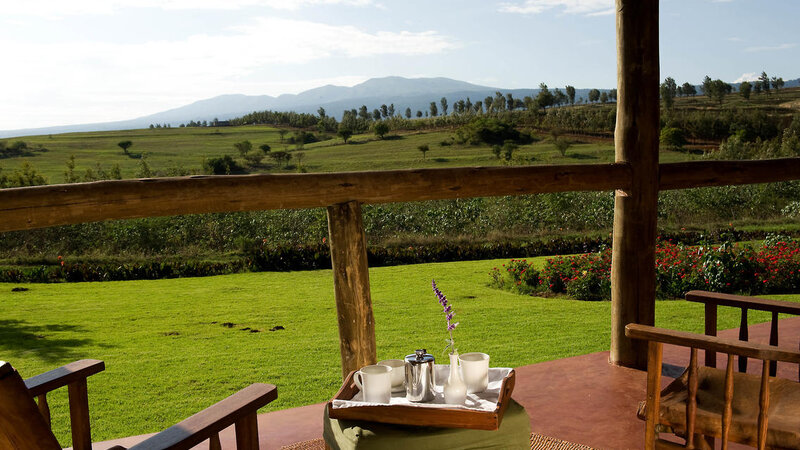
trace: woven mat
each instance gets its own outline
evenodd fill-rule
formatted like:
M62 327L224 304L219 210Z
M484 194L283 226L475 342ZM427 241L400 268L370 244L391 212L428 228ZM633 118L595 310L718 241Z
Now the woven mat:
M531 450L592 450L590 447L579 444L575 444L557 439L533 433L531 435ZM292 445L281 447L281 450L325 450L324 440L320 438L308 441L300 442Z

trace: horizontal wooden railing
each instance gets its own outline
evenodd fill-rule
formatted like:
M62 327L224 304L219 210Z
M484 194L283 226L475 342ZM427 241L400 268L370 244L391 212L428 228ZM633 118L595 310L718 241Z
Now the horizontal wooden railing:
M626 164L577 164L569 165L511 167L480 167L302 174L267 174L236 176L201 176L111 181L18 188L0 190L0 232L105 220L219 212L322 207L354 201L365 204L573 191L626 189L630 180L630 167Z
M0 190L0 232L105 220L219 212L325 207L352 201L367 204L576 191L626 190L630 187L631 169L627 163L507 167L478 167L305 174L266 174L239 176L206 176L110 181L6 189ZM800 157L770 160L748 161L707 161L660 164L660 190L696 187L772 182L800 179Z
M761 183L786 181L800 179L800 158L780 158L782 159L730 161L700 161L660 164L659 169L659 190L684 189L688 188Z

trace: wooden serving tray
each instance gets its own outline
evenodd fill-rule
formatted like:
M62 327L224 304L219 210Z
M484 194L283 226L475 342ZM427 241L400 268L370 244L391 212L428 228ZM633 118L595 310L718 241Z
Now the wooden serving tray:
M333 399L327 403L328 414L330 418L346 420L358 420L394 424L453 428L464 428L484 430L497 430L501 423L503 415L508 406L515 383L515 371L511 370L501 384L500 395L495 411L483 411L453 408L447 406L426 408L415 407L404 405L366 406L339 408L333 409L333 400L351 400L359 390L353 379L355 371L349 373L342 386Z

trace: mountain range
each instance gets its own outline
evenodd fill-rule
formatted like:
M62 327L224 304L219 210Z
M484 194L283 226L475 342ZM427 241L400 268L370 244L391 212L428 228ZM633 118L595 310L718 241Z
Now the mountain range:
M312 89L296 94L285 94L280 96L231 94L200 100L184 106L137 118L121 121L12 130L0 130L0 137L52 134L70 132L119 130L145 128L152 124L168 124L174 127L190 121L210 121L214 119L225 120L241 116L250 112L267 110L317 114L318 108L323 107L330 116L340 118L343 111L366 105L370 112L384 104L394 104L396 113L403 114L406 108L411 108L413 115L418 111L427 111L432 100L438 104L442 97L447 98L450 105L461 99L469 98L474 102L496 94L494 92L510 93L516 98L536 95L540 89L506 89L479 85L447 78L407 78L392 76L371 79L351 87L328 85ZM589 88L576 89L576 99L588 97ZM787 81L785 87L800 86L800 79Z

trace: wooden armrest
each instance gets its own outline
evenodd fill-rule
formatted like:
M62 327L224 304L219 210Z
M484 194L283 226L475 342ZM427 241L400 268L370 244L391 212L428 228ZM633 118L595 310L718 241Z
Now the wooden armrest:
M250 414L254 415L258 409L277 398L277 387L267 384L255 383L244 389L167 429L130 448L129 450L160 449L189 449Z
M789 314L800 315L800 303L787 301L773 300L754 297L736 295L719 293L704 291L693 290L686 293L686 300L688 301L750 309Z
M104 370L105 366L103 361L90 359L86 359L71 363L25 380L25 384L29 391L31 396L35 397L44 394L53 390L70 384L81 379L85 379L90 376Z
M762 360L800 363L800 352L779 349L773 346L736 340L719 338L719 337L653 327L634 323L625 326L625 333L628 338L660 342L670 344L713 351L730 354L740 355Z

